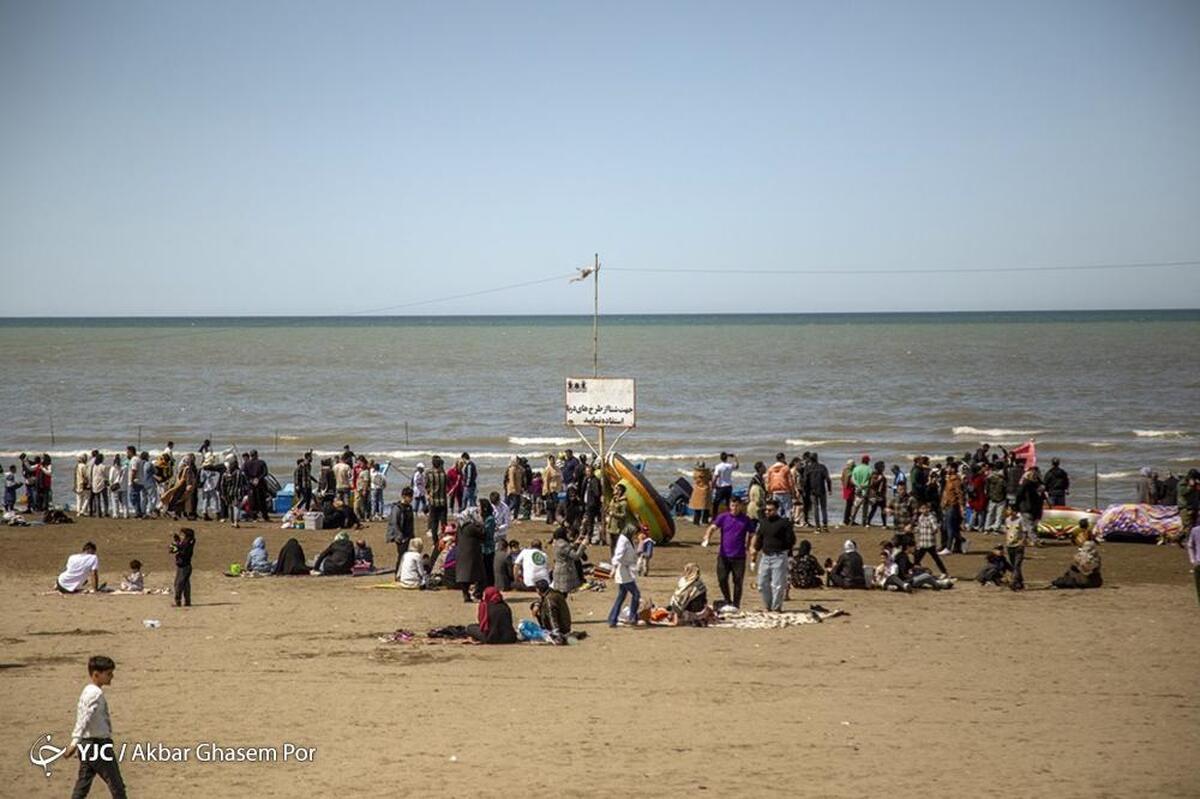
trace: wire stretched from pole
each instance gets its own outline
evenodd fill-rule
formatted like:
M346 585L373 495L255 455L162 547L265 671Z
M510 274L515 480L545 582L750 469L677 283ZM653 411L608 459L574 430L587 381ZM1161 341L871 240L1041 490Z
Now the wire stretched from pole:
M688 274L714 274L727 275L750 274L795 275L835 275L839 276L913 274L969 274L1003 272L1083 271L1092 270L1143 269L1200 266L1200 259L1172 261L1096 264L980 267L974 268L892 268L846 269L825 268L813 269L734 269L691 267L674 268L668 267L604 267L610 271L632 273Z

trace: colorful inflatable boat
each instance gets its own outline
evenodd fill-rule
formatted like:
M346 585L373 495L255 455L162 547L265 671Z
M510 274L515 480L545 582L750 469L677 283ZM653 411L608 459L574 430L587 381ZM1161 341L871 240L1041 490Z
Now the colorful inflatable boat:
M1087 519L1090 528L1094 531L1101 516L1101 511L1083 509L1066 506L1052 506L1045 509L1038 525L1038 532L1041 536L1056 538L1072 538L1078 529L1080 520Z
M667 504L642 473L620 454L612 453L608 458L606 464L606 474L613 485L619 482L625 484L629 509L640 522L647 527L648 534L656 544L668 543L675 534L674 520Z

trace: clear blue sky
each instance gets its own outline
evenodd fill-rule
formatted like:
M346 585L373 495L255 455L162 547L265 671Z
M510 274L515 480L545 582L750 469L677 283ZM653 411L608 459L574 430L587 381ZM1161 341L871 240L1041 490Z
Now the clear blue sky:
M599 251L606 265L626 268L785 269L1034 266L1200 259L1200 4L1192 0L1053 2L506 3L74 2L0 0L0 265L7 315L242 314L338 313L395 305L568 272ZM1200 304L1200 268L1160 270L942 276L741 276L611 273L604 283L604 308L612 312L651 312L1194 307ZM591 292L564 282L410 309L415 313L585 313Z

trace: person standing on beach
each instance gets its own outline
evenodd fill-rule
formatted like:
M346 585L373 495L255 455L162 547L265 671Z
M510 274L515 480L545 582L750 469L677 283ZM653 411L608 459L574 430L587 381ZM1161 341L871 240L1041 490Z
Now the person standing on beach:
M861 518L863 526L869 526L868 515L870 504L868 497L868 491L873 472L870 463L870 458L869 454L864 454L852 470L850 478L853 484L855 500L854 509L851 514L851 525L857 524L860 517L859 512L861 508Z
M109 516L109 501L108 490L109 468L104 463L104 458L103 454L97 454L93 459L89 483L91 492L92 511L90 515L101 517Z
M448 507L447 484L447 477L443 467L444 462L441 457L434 455L431 461L432 468L425 476L425 490L429 506L428 519L428 530L436 542L447 519Z
M562 489L562 475L556 464L556 460L554 454L549 454L543 472L543 500L545 507L546 523L550 525L556 524L559 494Z
M91 515L92 508L90 484L90 469L87 462L88 458L86 454L80 454L77 458L74 481L74 490L76 498L76 517ZM31 498L26 499L31 513L33 509Z
M125 799L127 795L112 738L112 725L103 688L112 683L115 669L115 661L105 656L92 656L87 665L89 681L82 690L77 705L76 719L70 743L63 754L69 759L79 752L80 760L76 781L71 794L72 799L82 799L88 795L95 777L99 776L105 783L113 799Z
M424 464L419 462L416 466L411 478L411 486L413 490L413 501L414 513L428 513L428 497L426 487L426 479L427 477Z
M1051 460L1051 467L1044 476L1044 487L1051 506L1066 506L1066 498L1069 492L1070 482L1068 474L1060 465L1060 459L1056 457Z
M571 486L578 486L579 482L579 473L580 465L578 460L571 449L565 450L561 471L564 490Z
M335 483L335 499L347 504L351 499L353 475L353 468L351 464L351 459L348 453L343 453L333 468Z
M1181 522L1181 530L1187 535L1200 521L1200 469L1191 469L1177 487L1176 505ZM1182 544L1183 537L1179 540Z
M1200 524L1193 524L1186 539L1186 544L1190 563L1192 568L1198 601L1200 601Z
M1046 495L1040 472L1036 466L1026 471L1019 486L1015 500L1015 506L1020 515L1020 523L1027 540L1035 540L1038 524L1042 518Z
M522 495L525 485L525 473L516 455L512 455L505 473L504 486L506 501L510 510L514 515L518 513L520 509Z
M931 506L927 503L920 503L918 510L918 515L915 532L915 546L914 565L919 565L926 554L931 556L942 577L947 577L947 570L938 552L937 541L940 526Z
M840 486L844 503L843 526L848 526L852 524L853 519L855 495L854 486L852 479L852 473L855 465L853 459L848 459L841 472L840 477Z
M234 528L238 528L241 516L241 507L249 487L245 476L240 468L236 456L230 455L226 462L226 471L221 477L221 492L228 518Z
M791 471L784 453L778 452L775 461L767 471L766 476L766 489L776 502L777 509L781 515L790 519L795 487Z
M135 447L131 445L126 447L128 484L128 501L130 509L136 518L143 518L143 506L142 501L143 485L142 481L143 473L143 462Z
M864 524L869 527L878 509L881 519L881 526L887 528L887 497L888 479L885 473L885 465L882 460L875 462L867 487L867 497L868 509Z
M1024 589L1023 573L1022 569L1026 546L1034 543L1025 525L1018 516L1016 510L1010 507L1006 509L1005 518L1006 553L1012 572L1010 586L1012 591L1019 591Z
M174 582L174 604L177 608L181 606L191 607L191 589L192 559L196 541L194 529L188 528L181 528L178 534L173 536L173 542L170 551L174 556L177 569Z
M600 523L603 507L603 488L600 478L595 473L591 466L586 466L583 471L582 498L584 513L582 530L588 540L605 545L609 544L610 539L605 525Z
M961 531L965 502L965 496L957 462L953 457L948 457L943 472L944 484L941 496L943 543L941 554L965 553L967 547Z
M831 478L827 467L819 461L818 452L812 452L807 466L805 470L805 491L812 506L812 521L818 532L828 533L828 511L827 507L828 497L832 487Z
M468 452L463 452L461 456L460 478L463 486L463 505L467 507L474 506L478 500L478 470L476 464L472 461Z
M1007 503L1007 484L1003 468L993 468L988 475L984 484L984 489L987 499L987 513L984 528L987 533L1003 533L1004 513Z
M773 496L765 502L766 516L758 524L753 541L752 556L759 556L758 577L758 586L766 611L781 611L786 593L788 577L788 559L795 544L796 538L792 521L781 514L780 501Z
M752 521L745 511L745 505L742 497L731 497L730 511L718 514L706 531L702 546L708 546L712 535L717 532L720 536L716 567L717 580L724 600L739 608L741 607L748 541L753 527ZM732 593L729 587L732 579Z
M733 491L733 474L735 469L740 468L740 464L737 458L733 453L721 452L719 458L719 462L713 470L713 484L714 490L711 517L715 518L721 511L721 506L729 506Z
M385 536L386 541L394 543L397 551L397 563L395 575L396 580L400 579L400 566L404 556L409 550L409 543L414 539L415 517L412 506L413 492L411 487L404 487L401 491L400 500L392 505L389 513L387 530Z
M637 626L640 603L640 594L636 581L636 572L637 552L628 534L628 526L623 523L624 517L627 513L624 484L618 483L613 492L609 517L611 526L613 518L622 518L622 524L618 532L614 524L615 544L612 557L613 578L618 586L618 593L608 616L608 626L615 629L620 619L620 614L626 598L630 599L630 610L631 626Z
M251 505L251 518L255 520L260 514L264 522L270 522L267 501L267 490L266 479L268 472L267 464L258 456L257 450L252 449L249 454L250 458L246 468L246 477L250 487Z
M708 522L713 474L704 461L699 461L695 466L692 474L693 488L688 507L693 511L693 524L698 525Z

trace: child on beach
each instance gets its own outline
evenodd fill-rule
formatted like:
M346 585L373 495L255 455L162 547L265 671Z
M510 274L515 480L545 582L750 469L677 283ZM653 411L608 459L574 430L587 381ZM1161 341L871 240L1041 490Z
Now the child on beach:
M196 541L194 529L188 528L182 528L173 537L173 543L169 550L174 555L177 568L174 585L174 604L177 608L181 605L191 607L191 588L190 579L192 571L192 559Z
M374 561L373 552L371 548L367 543L365 539L359 539L355 541L354 560L352 570L354 574L367 574L374 571Z
M372 520L376 521L384 519L384 491L387 485L387 482L380 464L374 464L371 472L370 479L372 495L371 512Z
M4 480L3 511L13 511L15 507L17 490L19 483L15 465L10 465L8 472L5 473Z
M976 578L981 585L1001 585L1004 575L1012 569L1011 565L1005 555L1003 546L997 543L986 557L986 561Z
M142 563L138 560L134 559L129 563L130 573L124 578L120 584L120 590L127 592L144 592L144 578L141 571L142 567Z
M536 516L540 516L544 515L543 499L543 483L542 472L534 472L529 484L528 491L532 505L532 514Z
M113 797L124 799L126 793L117 758L113 756L112 725L103 688L111 684L115 669L115 662L107 656L90 657L87 666L89 680L83 689L77 704L77 716L70 743L64 755L69 758L79 751L80 763L72 797L86 797L96 775L104 781Z
M637 539L637 560L635 569L638 576L648 576L649 572L649 564L653 557L655 545L653 540L649 536L645 530L638 532Z

